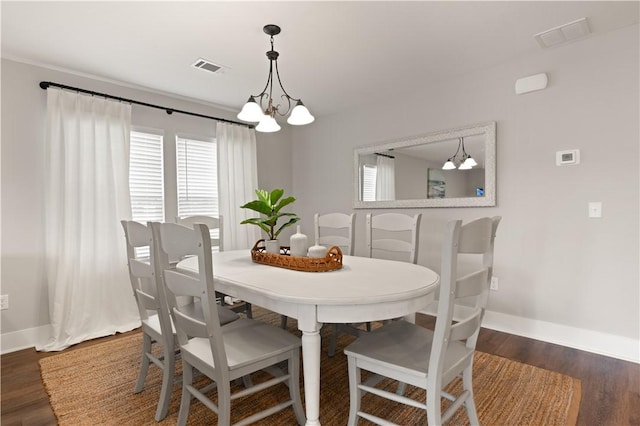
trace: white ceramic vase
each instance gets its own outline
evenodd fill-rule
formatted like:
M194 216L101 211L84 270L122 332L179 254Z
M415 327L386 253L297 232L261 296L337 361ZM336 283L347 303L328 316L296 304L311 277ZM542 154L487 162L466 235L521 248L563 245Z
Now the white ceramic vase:
M279 240L275 239L273 240L265 240L265 245L266 251L267 253L280 254L280 245Z
M306 256L308 247L308 240L307 236L301 233L301 228L298 224L296 233L290 237L290 252L291 256Z
M321 258L325 257L328 249L326 247L316 244L308 249L308 256L312 258Z

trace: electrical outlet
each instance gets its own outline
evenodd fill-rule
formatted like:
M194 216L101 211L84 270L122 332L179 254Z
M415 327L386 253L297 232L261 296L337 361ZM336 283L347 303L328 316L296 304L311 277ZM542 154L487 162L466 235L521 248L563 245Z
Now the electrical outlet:
M0 298L0 310L4 310L9 309L9 296L7 295L1 295Z
M498 291L499 289L498 280L499 282L498 277L494 276L493 275L491 279L490 288L491 290Z

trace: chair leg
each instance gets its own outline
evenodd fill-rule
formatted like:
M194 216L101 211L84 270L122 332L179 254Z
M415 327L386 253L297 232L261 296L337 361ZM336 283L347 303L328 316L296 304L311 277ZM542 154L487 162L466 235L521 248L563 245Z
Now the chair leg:
M146 354L151 352L152 340L148 334L144 333L143 334L142 355L140 367L140 370L134 391L134 393L138 393L142 391L144 387L144 384L148 370L150 361Z
M432 425L438 426L442 425L441 400L441 390L437 385L435 380L429 380L428 378L427 382L426 397L427 417L428 425Z
M406 390L407 384L403 382L398 382L398 386L396 392L396 394L401 396L404 395Z
M301 403L300 384L299 372L300 370L300 353L299 349L295 349L288 361L289 383L289 389L290 397L293 402L293 407L297 422L301 426L306 423L306 418L304 410Z
M245 313L248 319L252 319L253 318L252 311L252 306L250 303L246 302L245 303Z
M166 417L168 410L172 394L174 379L176 354L172 347L170 348L165 345L163 349L164 353L163 376L160 395L155 416L156 421L161 421Z
M247 389L251 388L253 385L252 380L250 375L246 375L241 378L241 379L243 386Z
M332 324L332 332L330 336L330 341L328 351L328 355L329 357L333 357L335 355L335 351L337 346L337 340L339 332L339 325L337 324Z
M288 317L284 315L281 315L281 321L280 328L285 329L287 328L287 321Z
M187 386L191 386L193 383L193 367L189 364L183 360L183 373L182 394L177 424L179 426L185 426L187 422L192 396Z
M231 410L231 395L230 384L227 380L222 383L218 383L218 426L227 426L231 424L230 420Z
M360 368L357 367L355 358L351 356L348 356L348 369L349 385L350 403L349 416L347 426L356 426L358 422L358 411L360 411L360 407L362 392L358 386L361 382L361 373Z
M463 372L462 379L463 377L463 391L466 390L470 392L466 399L464 405L468 415L471 426L480 425L475 404L473 391L472 380L472 365L469 365Z

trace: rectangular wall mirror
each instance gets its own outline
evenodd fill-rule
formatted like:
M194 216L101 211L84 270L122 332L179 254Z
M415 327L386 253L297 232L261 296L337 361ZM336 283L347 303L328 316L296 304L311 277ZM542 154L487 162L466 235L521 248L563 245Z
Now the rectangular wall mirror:
M361 147L354 148L354 208L403 208L496 206L496 176L495 169L496 133L496 122L489 122L481 124L453 129ZM447 164L447 169L442 168L449 159L452 164ZM462 165L469 156L473 159Z

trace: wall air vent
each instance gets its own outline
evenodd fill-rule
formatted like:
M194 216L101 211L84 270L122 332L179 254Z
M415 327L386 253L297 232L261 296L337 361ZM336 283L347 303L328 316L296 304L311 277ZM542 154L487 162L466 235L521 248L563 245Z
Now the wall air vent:
M542 48L547 48L556 47L565 43L582 38L590 34L591 32L586 18L582 18L580 19L539 33L533 36Z
M202 58L199 58L197 61L192 64L193 67L214 73L221 73L226 69L222 66Z

